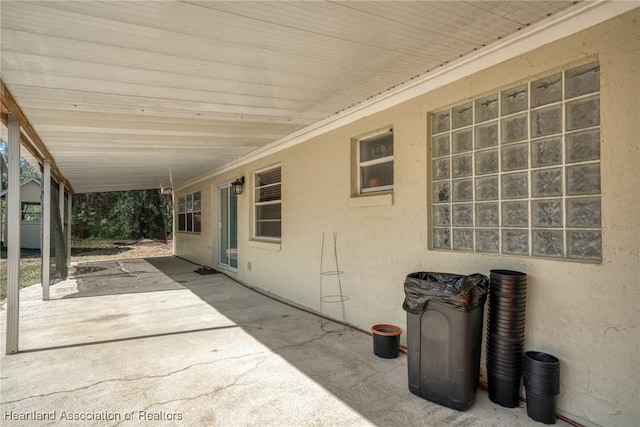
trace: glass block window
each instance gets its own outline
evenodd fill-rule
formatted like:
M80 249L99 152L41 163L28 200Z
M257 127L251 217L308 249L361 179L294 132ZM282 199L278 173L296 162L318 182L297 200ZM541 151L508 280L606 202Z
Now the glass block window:
M281 167L277 167L255 172L254 177L254 237L259 239L272 240L281 240L281 222L282 224L281 209L282 204L281 195Z
M178 231L185 232L200 233L201 231L202 216L201 203L201 193L200 191L182 196L178 198Z
M602 261L600 146L600 126L599 63L590 63L505 90L431 114L430 140L431 218L432 248L442 250L505 254L594 262Z

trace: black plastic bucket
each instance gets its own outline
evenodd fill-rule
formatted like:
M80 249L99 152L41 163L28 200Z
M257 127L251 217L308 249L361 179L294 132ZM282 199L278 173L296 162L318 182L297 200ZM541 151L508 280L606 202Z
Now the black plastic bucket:
M557 395L549 395L539 394L525 388L526 397L527 415L533 420L547 424L555 424L556 420L556 407Z
M513 305L509 304L505 304L504 302L498 301L494 299L489 305L489 309L494 312L514 312L524 314L523 307L526 307L526 301L524 305L522 304L517 304Z
M554 356L546 353L534 351L529 351L524 354L523 363L523 377L527 401L527 413L529 417L536 421L548 424L554 424L556 420L556 404L557 396L560 391L559 379L560 369L560 361Z
M489 333L496 335L499 339L501 337L524 338L524 323L520 324L515 323L507 324L509 323L501 324L496 324L495 322L487 327Z
M520 375L515 378L496 374L497 375L488 374L488 385L489 397L491 401L507 408L514 408L519 406Z
M515 361L511 362L498 359L494 361L494 359L489 359L487 362L487 367L490 368L492 374L506 377L510 378L514 378L521 375L522 371L522 366L519 362Z
M506 282L519 282L523 281L526 282L526 274L521 272L510 270L498 269L490 270L490 278L492 281L497 279Z
M495 306L488 308L489 321L486 323L492 323L492 320L497 319L505 321L515 321L524 322L526 318L526 315L522 309L523 308L508 310L504 309L501 307Z
M386 324L377 324L372 326L371 330L373 334L373 346L374 354L382 358L396 358L399 354L400 336L403 332L402 329L394 325Z
M524 384L527 389L538 394L553 395L558 395L560 391L559 384L560 365L558 359L554 356L545 353L533 351L529 351L525 353L523 360L523 368Z

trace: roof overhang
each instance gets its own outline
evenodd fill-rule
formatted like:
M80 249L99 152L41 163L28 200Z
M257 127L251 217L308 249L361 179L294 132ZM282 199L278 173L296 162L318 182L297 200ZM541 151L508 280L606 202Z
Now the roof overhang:
M56 174L66 177L77 192L182 187L253 161L417 96L638 7L635 2L502 2L480 1L461 4L456 2L128 2L2 2L2 80L28 124L23 141L36 161L50 157Z

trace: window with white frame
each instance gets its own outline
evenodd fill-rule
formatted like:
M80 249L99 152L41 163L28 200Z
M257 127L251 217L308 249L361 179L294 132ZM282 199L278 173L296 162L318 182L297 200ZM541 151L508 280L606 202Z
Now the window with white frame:
M42 213L41 204L37 202L21 202L21 221L40 221L42 217Z
M596 262L602 259L600 149L600 128L599 63L589 63L431 114L431 172L432 192L431 215L431 239L433 249L506 254Z
M357 141L358 179L358 190L359 194L363 194L393 190L394 178L394 156L393 129L389 129L388 131L374 136L361 139Z
M201 233L201 221L202 217L201 206L201 192L196 192L179 197L178 202L178 231L184 232Z
M262 170L254 173L254 237L259 239L274 240L281 240L281 234L281 166Z

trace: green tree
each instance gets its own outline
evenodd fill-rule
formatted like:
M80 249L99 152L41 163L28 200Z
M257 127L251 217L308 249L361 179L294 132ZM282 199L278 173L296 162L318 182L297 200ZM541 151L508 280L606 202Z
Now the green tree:
M21 171L20 169L20 182L23 182L31 178L41 179L41 174L35 169L25 160L21 157L20 162Z
M20 157L20 183L32 178L40 179L41 175L38 171L31 166L27 161ZM4 160L6 165L8 164L7 153L8 145L4 140L0 140L0 154ZM2 175L2 189L6 189L8 186L7 177L4 172Z
M72 231L77 238L89 238L94 237L116 239L135 239L148 238L165 240L170 232L172 220L172 212L171 199L161 195L159 190L141 190L137 191L111 192L79 194L74 196Z
M73 195L72 231L75 237L83 238L132 239L148 238L165 240L171 234L172 226L172 202L170 197L162 196L159 190L141 190L137 191L110 192L79 194ZM20 162L20 181L22 182L31 178L41 179L41 174L21 157ZM6 163L7 153L7 143L0 139L0 152ZM6 174L2 174L2 189L7 188L7 179Z

